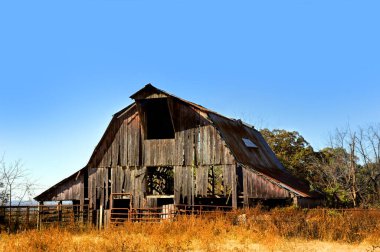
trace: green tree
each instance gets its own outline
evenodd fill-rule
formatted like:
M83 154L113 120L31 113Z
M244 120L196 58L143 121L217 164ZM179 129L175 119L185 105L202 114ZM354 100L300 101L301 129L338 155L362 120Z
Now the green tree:
M330 137L330 142L329 146L317 152L315 152L310 144L296 131L289 131L278 129L271 130L265 129L261 130L262 134L283 165L294 175L308 181L312 189L324 192L327 197L330 204L336 206L343 204L356 207L361 206L380 206L380 125L373 125L365 128L360 128L353 130L349 127L335 131Z
M315 153L313 149L309 143L305 140L303 136L296 131L288 131L281 129L276 129L272 130L266 129L261 129L261 133L268 143L285 168L295 176L299 178L308 179L309 175L308 169L310 162L314 160Z

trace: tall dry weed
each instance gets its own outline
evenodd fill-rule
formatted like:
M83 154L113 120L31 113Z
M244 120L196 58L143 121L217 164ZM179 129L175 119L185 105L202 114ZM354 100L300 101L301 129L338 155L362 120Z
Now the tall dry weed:
M137 251L255 251L271 251L276 250L291 251L305 240L314 241L342 242L346 244L357 244L362 241L375 248L380 244L380 211L344 211L319 209L307 210L288 208L275 209L271 211L264 211L259 208L240 210L229 214L217 213L204 216L196 216L186 215L177 217L175 221L165 221L158 223L147 223L127 222L121 226L108 228L100 231L87 227L74 226L65 229L52 227L41 231L35 230L27 231L9 235L1 235L0 251Z

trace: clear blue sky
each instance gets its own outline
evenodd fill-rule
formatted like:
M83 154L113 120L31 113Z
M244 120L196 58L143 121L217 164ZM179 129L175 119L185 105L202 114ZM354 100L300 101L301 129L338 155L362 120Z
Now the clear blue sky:
M328 136L336 127L364 125L380 121L380 1L299 0L285 1L157 1L131 0L29 1L0 1L0 153L5 152L7 162L21 158L32 177L39 180L41 191L70 175L85 165L114 113L131 103L129 96L149 82L162 89L231 117L240 118L258 127L281 128L298 131L317 149L326 146Z

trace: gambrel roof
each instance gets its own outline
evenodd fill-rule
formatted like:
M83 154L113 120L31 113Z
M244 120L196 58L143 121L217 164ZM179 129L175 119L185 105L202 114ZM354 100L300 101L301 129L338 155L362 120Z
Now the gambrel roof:
M148 84L130 97L135 100L135 102L113 115L113 117L104 134L92 154L86 166L79 171L55 185L39 195L35 199L39 201L44 200L53 194L58 187L67 182L78 177L86 168L97 167L100 158L105 152L111 144L115 133L114 129L119 126L126 114L132 115L138 113L136 101L148 98L169 98L191 107L199 113L214 126L230 150L236 161L242 166L251 170L266 180L276 185L289 191L296 196L305 197L320 197L320 193L311 192L307 184L291 175L283 166L279 161L259 131L253 127L239 120L229 118L194 103L175 96L157 88L150 84Z

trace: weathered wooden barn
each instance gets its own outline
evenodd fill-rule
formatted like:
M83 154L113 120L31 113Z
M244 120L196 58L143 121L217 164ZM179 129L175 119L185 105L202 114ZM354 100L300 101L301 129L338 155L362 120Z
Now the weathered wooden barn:
M253 127L238 120L228 118L201 106L177 97L148 84L130 97L136 101L115 114L85 167L34 198L39 202L50 201L64 201L69 200L82 205L87 203L93 211L101 209L108 210L116 205L138 209L177 205L226 205L234 208L249 206L260 200L270 200L275 202L294 201L300 202L311 201L317 195L310 192L308 185L296 179L285 170L260 133Z

